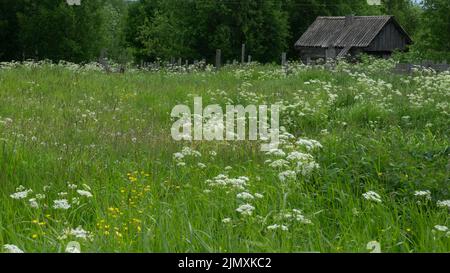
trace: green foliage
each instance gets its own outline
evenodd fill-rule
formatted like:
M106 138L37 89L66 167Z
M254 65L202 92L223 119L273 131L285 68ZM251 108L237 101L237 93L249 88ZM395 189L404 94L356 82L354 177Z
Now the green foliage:
M152 61L158 59L182 58L192 60L205 59L209 62L213 62L216 49L221 49L223 61L241 60L241 43L246 43L246 55L251 55L253 60L264 62L279 62L281 52L287 52L290 59L298 57L293 45L317 16L370 15L389 14L394 16L415 41L410 53L404 55L403 59L420 59L449 60L450 28L450 2L446 0L425 0L421 6L412 0L383 0L381 6L371 6L361 0L226 0L144 0L136 1L114 0L82 0L81 6L70 6L63 0L3 0L0 4L0 60L45 59L83 62L97 59L101 52L106 52L107 57L120 61L127 61L133 56L136 61Z
M79 241L82 252L366 252L367 243L375 240L380 243L382 252L449 252L450 234L435 227L450 227L449 208L437 202L450 199L449 177L450 127L448 95L450 75L421 72L410 75L398 75L389 72L392 67L391 61L364 58L362 64L339 63L335 71L292 64L287 75L278 66L266 65L227 66L216 72L128 71L124 74L108 74L76 65L2 64L0 71L0 197L0 246L13 243L27 252L63 252L68 241ZM175 105L185 104L193 108L193 96L203 96L204 103L255 105L283 103L280 121L296 138L310 138L319 141L323 147L313 151L300 151L310 154L320 166L309 176L299 175L290 181L280 181L279 173L285 170L269 166L267 160L285 159L287 154L281 157L268 157L254 141L172 141L170 111ZM212 187L208 181L221 173L234 178L244 176L249 178L246 192L263 197L240 201L236 196L244 190L220 186ZM173 156L185 148L194 149L202 154L197 157L184 157L182 166ZM297 222L278 216L292 212L294 208L300 210L304 218ZM32 190L24 200L11 198L20 186ZM248 202L255 208L252 215L242 215L235 209ZM66 199L72 206L66 210L54 208L54 200ZM374 191L380 195L381 202L365 199L363 193ZM69 231L80 226L91 236L85 239ZM93 197L82 196L78 193L80 189L88 190ZM274 224L285 225L288 230L270 229ZM38 204L38 208L29 206L33 197Z

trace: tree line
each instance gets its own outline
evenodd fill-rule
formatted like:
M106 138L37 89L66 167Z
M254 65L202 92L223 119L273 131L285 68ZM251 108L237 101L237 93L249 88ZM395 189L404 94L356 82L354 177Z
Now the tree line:
M317 16L362 15L378 15L387 14L394 15L400 23L413 38L414 42L408 57L450 60L450 0L424 0L419 4L417 0L382 0L380 6L369 5L366 0L144 0L136 1L114 0L81 0L81 6L69 6L65 0L1 0L0 5L0 60L4 61L30 59L49 59L55 61L63 60L75 62L86 62L96 60L101 54L117 61L153 61L158 59L167 60L172 58L213 60L216 49L221 49L223 60L240 59L241 44L245 43L247 52L255 60L262 62L271 62L278 61L282 52L287 52L290 58L297 57L293 45Z

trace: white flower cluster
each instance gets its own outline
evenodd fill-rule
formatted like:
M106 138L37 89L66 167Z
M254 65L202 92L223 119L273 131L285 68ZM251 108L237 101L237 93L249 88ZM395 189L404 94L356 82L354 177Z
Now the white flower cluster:
M275 221L279 222L281 224L276 224L270 225L266 228L269 230L277 230L288 231L288 226L294 224L294 223L307 224L307 225L312 224L312 221L303 215L302 211L298 209L291 209L293 210L288 210L278 213L275 217Z
M309 177L313 171L319 168L319 164L315 162L313 155L308 153L323 147L318 141L310 139L302 138L295 140L294 136L286 132L284 128L281 128L280 141L280 148L270 150L265 154L271 158L264 161L270 167L279 171L278 178L283 182L296 180L298 174L304 177Z
M255 209L255 207L249 204L244 204L240 206L235 210L238 212L242 215L247 216L251 216L253 212Z
M440 200L438 201L437 202L437 206L441 208L446 208L450 209L450 200Z
M365 193L364 192L363 197L367 200L372 201L377 203L381 203L382 202L381 197L379 194L373 191L369 191Z
M177 164L177 166L185 166L186 164L184 160L189 157L192 158L197 158L202 156L200 152L191 148L186 146L182 148L181 152L177 152L173 154L173 158L174 160ZM201 164L205 165L202 163L201 163Z
M82 226L78 226L78 227L74 229L72 228L68 228L63 231L62 234L58 239L63 240L64 240L70 237L71 236L75 237L73 238L88 240L93 240L93 234L90 232L83 229Z
M431 194L432 193L428 190L423 190L419 191L415 191L414 193L414 196L420 200L417 200L417 204L421 204L431 200L432 199Z
M215 187L219 186L220 187L229 187L237 189L244 190L248 184L249 178L245 176L241 176L236 178L231 178L226 174L219 174L219 175L211 179L206 180L206 183L210 186Z
M3 252L6 253L12 253L16 254L20 253L24 253L25 252L18 247L18 246L10 244L5 244L3 247Z
M81 186L85 189L76 189L79 187L75 184L68 183L68 188L71 192L72 199L70 201L66 198L57 199L53 200L52 208L60 210L67 210L73 206L71 205L80 205L80 197L92 198L93 195L89 186L85 184ZM44 207L48 207L48 205L45 201L47 195L43 193L37 193L33 197L28 199L28 203L30 207L36 209L43 205ZM17 200L26 199L34 191L31 189L27 189L21 185L16 188L16 192L11 194L10 193L10 197ZM60 192L56 194L60 197L65 197L69 195L69 192ZM44 186L42 191L46 192L49 190L50 186Z

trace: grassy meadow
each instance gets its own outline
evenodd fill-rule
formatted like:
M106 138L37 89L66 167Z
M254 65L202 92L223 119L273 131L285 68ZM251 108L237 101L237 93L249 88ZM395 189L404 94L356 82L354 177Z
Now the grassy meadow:
M187 71L164 69L156 71L129 70L123 74L116 73L106 74L93 65L34 63L2 63L0 70L0 243L1 251L21 250L25 252L70 252L78 249L82 252L372 252L450 252L450 74L421 70L408 76L392 73L393 61L367 60L359 64L339 63L332 71L322 66L308 67L292 63L286 71L275 65L226 66L217 73L209 67L203 70L193 66ZM176 104L186 104L192 109L194 96L202 96L203 104L238 105L281 104L282 141L278 150L262 153L259 141L173 141L170 132L173 121L169 114Z

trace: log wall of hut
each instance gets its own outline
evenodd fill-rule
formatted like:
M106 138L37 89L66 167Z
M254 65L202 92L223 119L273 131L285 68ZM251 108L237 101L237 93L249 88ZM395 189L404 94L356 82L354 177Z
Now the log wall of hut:
M375 38L370 44L369 46L364 49L364 51L371 52L375 51L380 52L391 52L395 50L405 50L407 45L407 39L398 29L392 21L386 25Z

